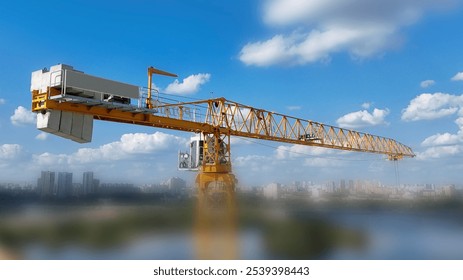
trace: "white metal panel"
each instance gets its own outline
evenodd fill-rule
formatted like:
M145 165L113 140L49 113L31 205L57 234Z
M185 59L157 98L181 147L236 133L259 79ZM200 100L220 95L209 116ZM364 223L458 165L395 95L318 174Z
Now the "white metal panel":
M73 67L69 65L63 64L60 64L56 65L50 67L50 72L60 71L65 69L68 70L73 70L75 71Z
M52 111L48 111L44 114L40 113L37 114L37 128L42 131L55 134L59 131L61 115L61 111L57 110L50 110Z
M124 83L114 81L89 75L71 70L65 70L65 77L66 87L70 87L74 88L83 89L91 91L106 93L125 97L134 98L139 98L139 88L136 86Z
M48 110L45 114L39 113L37 115L37 128L42 131L47 132L62 137L81 143L86 143L91 142L93 129L93 115L85 115L80 113L64 112L57 110Z
M84 115L80 113L73 113L72 116L72 120L71 135L73 138L73 140L79 142L79 141L82 137L83 123L83 119Z
M91 142L92 138L93 128L93 116L91 115L84 115L83 120L82 139L82 141L89 142Z
M38 90L40 91L42 84L42 75L44 71L43 70L40 70L32 72L31 77L31 85L30 89L31 93L33 90Z
M63 133L65 137L69 135L71 135L72 121L72 112L63 111L62 113L61 111L61 120L59 126L59 132Z
M31 79L31 86L30 90L33 91L33 90L37 90L41 93L43 93L47 92L47 88L49 85L50 77L50 73L45 69L44 69L32 72Z
M86 115L79 113L72 113L72 122L71 133L67 138L80 143L86 143L91 142L92 137L93 123L93 116L91 115Z

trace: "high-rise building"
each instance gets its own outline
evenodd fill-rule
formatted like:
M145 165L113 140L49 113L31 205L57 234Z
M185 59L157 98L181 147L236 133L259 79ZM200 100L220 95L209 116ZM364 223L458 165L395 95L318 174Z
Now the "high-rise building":
M93 192L93 176L94 176L93 172L84 172L83 175L83 186L82 193L85 195L89 194Z
M279 199L281 196L281 184L277 183L271 183L264 187L263 192L265 198L275 200Z
M83 175L82 194L85 195L92 194L96 193L97 190L99 185L99 180L95 179L94 178L94 173L90 171L88 172L84 172Z
M340 184L340 189L342 193L343 191L343 194L346 190L346 181L343 179L341 179Z
M45 171L41 171L41 176L38 180L38 188L40 192L40 196L43 197L50 197L54 195L55 191L55 172Z
M167 187L167 188L169 192L175 193L179 193L183 192L186 188L186 181L185 181L182 179L177 177L173 177L169 179L163 184Z
M72 196L72 173L64 172L60 172L58 173L57 192L57 196L60 198L67 198Z

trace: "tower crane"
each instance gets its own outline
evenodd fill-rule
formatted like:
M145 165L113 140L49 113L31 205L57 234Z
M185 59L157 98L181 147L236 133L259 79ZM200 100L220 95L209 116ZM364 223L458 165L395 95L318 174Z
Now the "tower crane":
M383 154L393 161L415 156L411 148L392 139L332 126L317 122L293 117L245 105L223 98L218 98L180 102L161 97L158 91L152 87L152 74L177 77L177 75L151 67L148 68L148 88L141 88L128 84L92 76L76 70L70 65L61 64L33 72L31 81L32 103L32 111L37 113L37 128L50 133L82 143L90 142L92 137L93 120L98 120L132 124L191 132L199 134L191 143L190 152L179 153L179 169L199 171L195 180L198 190L199 206L203 214L216 204L227 204L229 209L233 209L236 179L232 172L230 145L230 136L235 136L317 147L359 152ZM234 216L233 211L229 211L229 216Z

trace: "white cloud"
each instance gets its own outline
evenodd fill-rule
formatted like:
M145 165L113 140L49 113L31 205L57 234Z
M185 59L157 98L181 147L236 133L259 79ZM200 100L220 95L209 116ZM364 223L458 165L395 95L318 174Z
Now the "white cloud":
M177 94L192 94L198 92L200 88L200 86L206 83L210 80L211 75L207 73L206 74L200 73L195 75L191 75L186 78L181 82L180 82L176 79L173 83L169 84L165 90L166 93Z
M33 161L33 162L36 166L41 168L54 167L65 168L69 167L69 155L63 154L55 154L46 152L41 154L36 155L32 155Z
M272 39L262 42L249 43L244 46L241 51L240 56L241 61L248 65L264 66L268 66L274 64L285 63L291 59L292 55L292 45L295 44L295 38L289 37L285 37L282 35L275 35Z
M0 145L0 160L3 159L8 159L8 160L16 158L21 152L22 148L19 144L2 144L4 145Z
M42 132L38 134L35 138L38 140L46 140L48 137L48 133L44 132Z
M438 134L431 136L427 138L422 142L422 146L429 147L429 146L433 146L452 145L461 142L461 137L453 134L447 133L442 134L438 133Z
M463 104L463 95L461 96L454 95L443 93L436 93L432 94L428 93L424 93L411 100L407 108L403 110L401 119L407 121L430 120L435 119L455 114Z
M371 105L371 103L367 102L364 103L360 106L364 109L369 109Z
M296 105L291 105L293 106L289 106L285 107L288 109L286 110L293 111L297 111L302 109L302 106Z
M231 146L244 145L250 145L254 144L254 141L250 140L247 138L236 136L231 136L230 143Z
M463 146L461 146L463 143L463 117L459 117L455 122L459 128L458 132L456 134L446 133L441 134L439 133L431 136L425 139L421 144L422 146L427 148L423 154L422 153L421 159L430 158L434 158L441 157L447 155L453 155L463 150Z
M121 181L151 183L174 176L187 176L187 173L177 172L177 150L186 150L188 141L184 138L173 135L160 132L156 132L152 134L142 133L125 134L121 136L120 140L112 142L93 148L81 148L70 152L60 153L46 152L30 154L26 161L23 165L33 173L37 173L42 170L82 172L90 170L98 174L98 178L107 181Z
M157 152L163 151L176 147L183 147L186 143L187 140L176 136L160 132L156 132L152 134L140 133L122 135L120 141L118 141L103 145L96 149L88 148L81 148L69 158L70 162L77 163L82 163L98 161L105 161L118 160L131 157L131 156L139 154L151 154Z
M386 116L390 113L388 109L380 109L374 108L372 112L365 110L358 111L347 114L337 119L337 123L340 127L345 128L358 128L372 126L387 124L385 120Z
M450 156L452 156L461 153L463 150L462 146L458 145L450 145L446 146L439 146L431 147L420 153L417 153L417 159L421 160L434 159Z
M432 119L453 114L458 114L459 117L454 121L459 128L456 134L448 133L439 133L429 136L420 145L426 148L423 152L417 153L417 158L423 160L440 158L452 156L463 152L463 97L446 94L435 94L434 96L428 95L421 95L414 99L409 106L406 117L409 118L404 120L415 120ZM405 111L404 112L402 119L404 119Z
M267 156L255 155L249 155L245 156L240 156L236 157L233 161L233 166L237 167L237 169L242 169L246 170L246 171L249 176L249 172L259 173L260 172L267 172L272 170L273 169L273 165L276 164L271 157Z
M15 110L14 113L10 118L11 122L15 125L31 124L35 124L36 122L36 114L27 109L22 106L18 106Z
M6 103L6 100L2 98L0 98L0 105L2 105Z
M463 72L458 72L458 73L454 75L451 79L453 81L463 81Z
M425 80L421 82L420 85L421 88L427 88L434 85L435 83L435 81L433 80Z
M317 167L321 168L326 167L331 167L342 166L342 162L339 161L334 159L324 158L314 157L316 158L306 158L304 161L303 165L307 167Z
M241 61L247 65L266 66L277 64L305 64L329 59L333 53L348 52L355 57L368 57L396 47L402 40L400 32L403 27L416 23L426 11L452 3L454 0L393 0L387 1L353 0L340 1L336 0L266 0L264 4L263 19L266 24L273 27L288 27L294 29L291 33L274 35L271 39L248 43L242 49L239 56Z
M243 171L249 176L249 172L266 172L269 178L282 173L291 173L297 169L304 174L304 167L308 166L313 167L319 167L338 166L343 164L334 158L330 158L330 156L337 156L344 157L348 152L318 147L314 147L302 145L281 145L276 148L274 154L269 156L255 155L238 156L234 159L233 164L238 170Z
M259 183L275 181L282 182L290 182L296 180L314 180L323 173L324 173L332 167L340 166L344 163L334 158L330 158L330 155L344 157L344 151L337 151L324 148L299 145L280 145L275 151L273 155L260 155L250 154L242 156L238 156L233 159L234 172L238 175L240 182ZM259 174L259 176L250 176L250 174Z
M69 154L59 154L43 153L34 157L38 163L47 165L48 163L57 162L70 165L75 164L84 164L98 162L104 162L131 158L137 155L150 155L172 149L176 150L185 146L187 142L187 140L183 138L160 132L156 132L152 134L141 133L127 134L121 135L121 140L102 145L97 148L80 148L75 153Z
M289 146L281 145L276 148L275 154L275 158L279 160L295 158L306 157L317 157L334 153L335 151L331 149L301 145L293 145Z

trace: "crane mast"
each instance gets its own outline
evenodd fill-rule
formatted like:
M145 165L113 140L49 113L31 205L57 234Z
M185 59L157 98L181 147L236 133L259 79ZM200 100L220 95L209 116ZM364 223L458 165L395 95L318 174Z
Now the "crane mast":
M191 154L184 153L182 169L199 170L195 181L198 192L198 242L201 258L210 258L210 252L215 250L210 245L210 228L215 218L225 221L221 227L232 229L235 215L235 188L236 178L232 173L230 143L230 137L235 136L294 144L350 151L383 154L393 161L415 156L411 148L392 139L341 128L272 112L245 105L223 98L178 102L161 98L158 91L152 88L152 74L177 77L177 75L151 67L148 68L148 88L142 88L89 75L75 69L71 66L60 64L47 69L38 70L32 73L31 89L32 95L32 111L37 113L37 127L44 131L82 143L90 142L92 137L93 120L99 120L132 124L198 133L200 136L196 153L200 155L196 161L191 161ZM229 255L234 255L232 238L228 237L223 242ZM215 208L227 209L221 216L217 218Z

